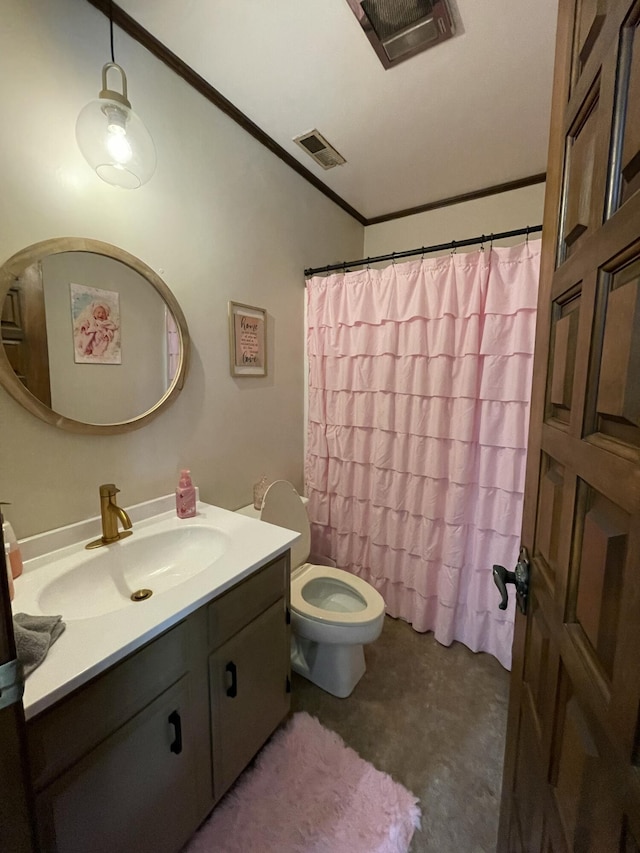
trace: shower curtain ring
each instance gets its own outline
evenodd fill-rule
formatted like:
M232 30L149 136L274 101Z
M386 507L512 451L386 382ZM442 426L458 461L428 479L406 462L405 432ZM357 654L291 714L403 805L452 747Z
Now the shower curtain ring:
M425 258L426 247L423 246L422 249L422 253L421 258L422 262Z
M530 228L527 224L526 231L526 236L525 243L528 244L529 240L529 232Z
M395 257L396 252L392 252L392 265L395 265L396 262Z
M370 270L370 257L368 257L367 260L366 269L369 270Z
M484 252L484 248L485 236L484 234L481 236L481 240L480 251Z
M457 248L456 241L454 240L452 240L451 245L451 254L453 255L457 253Z
M493 242L494 236L492 232L490 235L490 243L489 247L490 251L492 250L493 246Z

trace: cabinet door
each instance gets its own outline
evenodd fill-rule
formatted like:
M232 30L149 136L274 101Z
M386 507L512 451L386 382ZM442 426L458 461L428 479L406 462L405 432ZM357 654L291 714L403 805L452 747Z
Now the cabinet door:
M38 819L43 851L62 853L176 853L198 825L199 817L194 809L196 798L190 788L196 776L194 766L194 734L190 725L189 702L189 677L185 676L37 796Z
M290 703L290 651L285 602L282 598L213 653L209 659L212 724L214 789L216 799L220 798L247 765L288 712Z

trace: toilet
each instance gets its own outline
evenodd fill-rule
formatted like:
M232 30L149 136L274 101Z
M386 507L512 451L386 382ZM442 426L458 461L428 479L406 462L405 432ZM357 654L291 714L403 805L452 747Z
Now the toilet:
M366 670L363 645L375 641L381 633L385 610L384 599L370 584L349 572L328 566L307 563L310 550L310 526L305 506L292 484L284 480L277 480L265 491L260 520L299 532L302 536L291 548L291 565L292 669L324 690L340 698L348 697Z

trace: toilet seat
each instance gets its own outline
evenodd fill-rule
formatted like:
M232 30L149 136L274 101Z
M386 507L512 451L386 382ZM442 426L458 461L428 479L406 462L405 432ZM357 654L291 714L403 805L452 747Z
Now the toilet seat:
M289 481L279 480L271 484L265 492L261 514L261 520L300 532L300 539L291 547L291 608L305 619L327 625L364 627L380 620L385 607L383 598L370 584L350 572L332 567L315 565L307 562L310 548L310 526L306 510L297 492ZM340 610L317 606L304 597L304 587L313 582L323 580L342 587L345 597L362 601L362 607Z
M305 563L291 574L291 608L306 618L326 624L365 626L379 620L384 610L384 601L379 593L369 584L353 574L336 568ZM314 580L327 580L343 587L346 593L362 603L361 608L341 611L317 606L304 597L304 588Z

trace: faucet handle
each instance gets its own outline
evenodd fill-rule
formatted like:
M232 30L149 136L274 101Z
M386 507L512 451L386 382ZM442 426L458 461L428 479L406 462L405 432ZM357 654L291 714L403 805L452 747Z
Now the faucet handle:
M112 497L120 491L114 484L102 484L99 488L100 497Z

